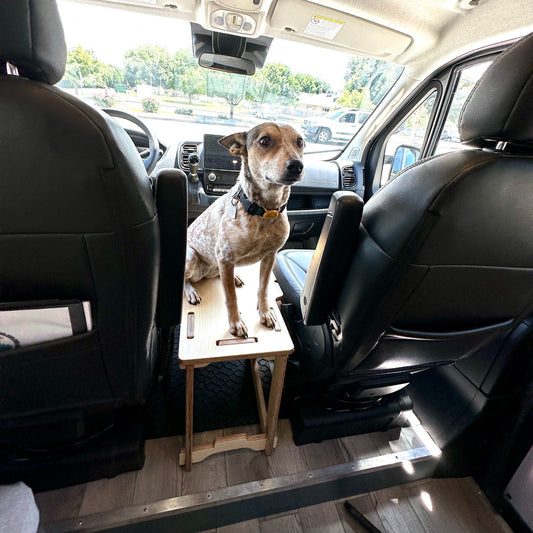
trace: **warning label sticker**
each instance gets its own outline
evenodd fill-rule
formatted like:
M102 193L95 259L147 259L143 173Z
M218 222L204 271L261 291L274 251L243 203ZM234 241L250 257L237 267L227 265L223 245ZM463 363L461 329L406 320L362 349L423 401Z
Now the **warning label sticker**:
M344 22L317 15L312 15L304 31L305 34L332 40L344 25Z

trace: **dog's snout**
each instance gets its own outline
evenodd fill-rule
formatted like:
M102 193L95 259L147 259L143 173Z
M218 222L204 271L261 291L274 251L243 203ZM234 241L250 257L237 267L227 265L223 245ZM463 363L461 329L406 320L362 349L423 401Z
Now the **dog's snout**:
M301 173L303 169L303 162L299 159L289 159L286 163L286 168L289 174L296 175Z

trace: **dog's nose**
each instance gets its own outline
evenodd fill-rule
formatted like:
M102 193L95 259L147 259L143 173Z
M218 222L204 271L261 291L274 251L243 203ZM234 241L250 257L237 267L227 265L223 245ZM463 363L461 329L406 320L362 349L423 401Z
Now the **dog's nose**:
M296 175L301 173L303 169L303 162L299 159L289 159L286 163L286 168L289 174Z

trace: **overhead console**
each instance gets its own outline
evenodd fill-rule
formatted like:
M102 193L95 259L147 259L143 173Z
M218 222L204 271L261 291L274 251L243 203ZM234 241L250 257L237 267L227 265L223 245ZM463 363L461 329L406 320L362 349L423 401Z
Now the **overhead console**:
M203 14L205 18L205 27L218 32L232 33L248 37L256 37L264 34L264 24L269 10L273 0L215 0L203 3L205 11Z

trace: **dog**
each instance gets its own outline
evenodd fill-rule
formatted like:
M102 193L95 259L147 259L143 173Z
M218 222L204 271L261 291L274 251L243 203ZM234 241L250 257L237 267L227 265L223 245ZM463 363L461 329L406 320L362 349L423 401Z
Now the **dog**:
M234 273L234 267L248 265L261 261L257 306L261 323L268 327L275 328L275 318L267 300L267 288L277 252L287 240L290 230L286 208L292 185L303 178L303 164L302 160L305 143L301 135L289 125L268 122L259 125L246 132L240 132L222 138L218 142L232 154L241 157L241 168L237 182L231 190L212 204L189 226L185 274L184 293L188 303L195 305L200 303L201 297L191 283L220 275L226 303L230 334L239 337L247 337L247 328L240 315L237 303L236 286L241 286L242 282Z

